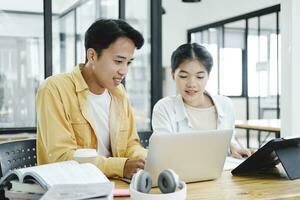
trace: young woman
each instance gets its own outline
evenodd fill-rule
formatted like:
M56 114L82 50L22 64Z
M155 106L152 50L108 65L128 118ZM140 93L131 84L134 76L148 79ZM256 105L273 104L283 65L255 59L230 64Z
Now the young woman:
M176 83L176 87L179 95L166 97L157 102L153 109L152 122L153 132L168 132L173 133L191 130L231 129L234 129L234 114L231 100L227 97L216 95L210 95L205 89L213 63L212 57L205 47L195 43L180 45L173 53L171 59L172 75L173 79ZM230 146L231 155L236 158L246 157L251 155L251 151L246 149L239 148L239 146L233 137Z

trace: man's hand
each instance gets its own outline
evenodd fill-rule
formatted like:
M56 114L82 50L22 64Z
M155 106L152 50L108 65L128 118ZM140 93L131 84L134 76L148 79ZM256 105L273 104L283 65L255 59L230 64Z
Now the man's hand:
M254 151L247 149L242 149L237 147L233 145L230 146L231 156L235 158L240 159L247 157L250 157L254 152Z
M124 168L124 172L123 173L124 177L129 178L130 178L140 169L144 169L145 161L146 160L140 159L128 159L125 164Z

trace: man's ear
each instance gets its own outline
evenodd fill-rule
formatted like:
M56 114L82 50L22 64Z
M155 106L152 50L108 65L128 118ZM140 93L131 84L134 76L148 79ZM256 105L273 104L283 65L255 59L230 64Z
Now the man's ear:
M88 48L86 54L87 52L87 58L88 62L93 63L94 63L97 57L97 55L96 51L92 48Z

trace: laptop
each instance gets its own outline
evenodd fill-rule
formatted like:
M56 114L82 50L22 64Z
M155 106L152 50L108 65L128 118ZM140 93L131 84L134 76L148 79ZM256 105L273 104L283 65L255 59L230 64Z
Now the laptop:
M176 133L177 134L171 133L168 134L164 133L156 133L152 135L149 142L148 153L145 166L145 170L149 172L151 176L153 186L157 186L157 181L159 173L165 169L172 169L179 175L179 179L188 183L215 179L221 175L231 139L233 130L209 130L205 131L199 131Z

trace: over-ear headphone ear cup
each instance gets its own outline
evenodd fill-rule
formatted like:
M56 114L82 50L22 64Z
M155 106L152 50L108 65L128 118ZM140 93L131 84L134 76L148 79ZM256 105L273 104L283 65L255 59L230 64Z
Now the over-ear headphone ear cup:
M172 172L168 170L165 170L161 172L158 178L158 187L159 187L161 192L164 193L170 193L175 192L177 185L175 178Z
M146 171L142 171L136 181L137 181L137 186L136 190L143 193L149 193L150 189L151 191L152 185L152 180L148 172Z

